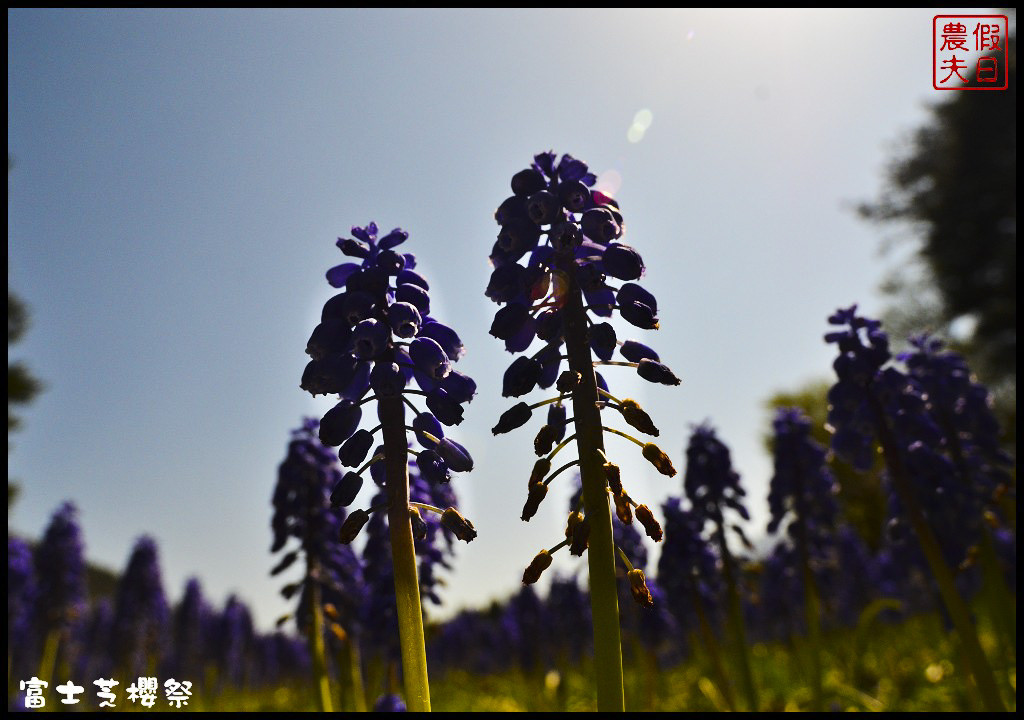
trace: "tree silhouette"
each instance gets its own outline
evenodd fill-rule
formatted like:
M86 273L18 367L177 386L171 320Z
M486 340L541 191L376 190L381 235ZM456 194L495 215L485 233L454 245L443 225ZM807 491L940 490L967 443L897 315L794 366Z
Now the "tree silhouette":
M886 323L898 330L951 330L980 376L1004 401L1004 430L1013 438L1015 407L1016 337L1016 121L1015 36L1007 38L1009 85L1007 90L949 92L943 102L933 106L931 119L916 131L907 150L891 163L879 200L860 206L861 216L883 224L898 223L910 228L910 236L917 241L916 256L920 264L900 267L885 287L897 301ZM929 283L934 283L934 299L921 298Z

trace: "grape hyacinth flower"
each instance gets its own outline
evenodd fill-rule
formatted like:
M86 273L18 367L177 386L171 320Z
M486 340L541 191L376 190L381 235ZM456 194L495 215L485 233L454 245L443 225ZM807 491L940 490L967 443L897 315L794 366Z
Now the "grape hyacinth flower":
M150 537L142 537L135 544L126 569L121 577L117 587L113 624L113 645L115 665L125 677L135 677L145 674L146 669L158 667L168 649L169 631L169 609L162 583L156 544Z
M204 596L200 582L196 577L187 579L185 590L181 600L174 608L171 618L173 645L173 653L168 662L168 670L176 677L191 672L196 668L204 667L209 657L208 638L213 634L214 612ZM201 683L202 679L196 678Z
M274 539L271 552L283 551L291 538L300 544L284 553L270 575L279 575L301 558L304 565L303 579L285 585L281 592L287 599L299 594L295 616L297 625L307 638L314 668L315 691L321 711L330 711L333 707L324 645L326 596L331 593L334 606L339 606L348 631L354 631L351 622L356 616L361 600L359 596L362 579L358 561L350 546L336 542L344 519L344 511L331 507L330 494L342 477L334 451L319 440L320 422L308 417L297 430L293 431L286 458L279 467L277 484L273 498L274 514L272 520Z
M339 250L356 261L343 263L326 271L330 286L343 290L325 303L320 322L311 335L305 351L312 358L303 372L301 387L312 394L339 394L339 402L320 421L319 437L325 445L340 446L339 457L344 466L360 469L346 472L331 491L333 505L351 506L362 485L362 473L374 463L383 462L387 505L352 511L339 532L341 542L352 542L373 512L387 510L407 704L414 711L429 711L430 702L413 531L421 511L440 513L442 523L467 543L477 535L472 523L454 509L410 504L407 456L413 454L421 474L432 483L448 483L452 473L472 470L473 462L468 450L445 434L444 428L462 423L463 404L471 400L477 389L472 379L452 368L464 352L458 333L430 316L429 282L415 271L415 255L395 251L409 236L398 228L379 238L375 222L363 227L352 227L352 238L338 239ZM363 404L376 399L379 424L371 430L359 429ZM379 429L384 450L364 462ZM412 431L421 450L409 450L406 430ZM421 395L426 408L417 408L409 396ZM411 424L407 424L405 406L411 409ZM408 387L413 380L420 389Z
M32 647L35 637L33 630L34 614L37 592L32 550L27 542L9 535L8 543L8 644L9 672L15 675L23 675L27 672L36 672L33 656L36 650Z
M583 161L549 152L536 155L531 166L515 174L511 183L513 195L501 203L494 216L501 227L490 256L493 269L485 295L503 306L496 314L490 331L512 353L526 352L537 339L543 344L538 351L518 356L503 375L503 396L519 398L538 388L557 388L555 398L536 403L519 402L503 414L492 431L495 435L513 430L527 423L536 409L548 404L547 421L535 438L534 448L539 458L531 475L522 520L531 519L556 474L578 464L583 478L583 504L570 519L573 537L536 556L524 575L524 582L533 582L550 562L550 553L568 544L575 555L588 550L595 642L596 684L599 710L622 710L624 705L621 646L615 576L615 554L608 490L614 495L618 517L627 525L635 514L651 537L661 536L656 520L644 504L637 506L622 486L619 470L604 453L604 432L613 432L641 445L644 455L662 474L675 475L671 462L657 446L603 425L601 410L613 409L637 431L657 437L658 429L636 401L614 397L594 365L629 366L647 381L674 386L680 382L653 350L634 340L620 340L608 319L617 311L620 318L640 330L659 328L657 300L637 282L644 273L644 263L635 248L621 242L624 221L616 200L593 189L596 179ZM551 472L552 457L574 439L578 457ZM575 433L568 435L565 404L572 403ZM562 371L562 358L568 359L568 368Z
M803 585L804 603L812 653L812 709L819 712L823 708L821 666L820 607L820 591L814 579L816 565L820 565L833 544L838 512L836 483L826 464L826 452L811 437L811 422L798 408L779 408L773 423L774 474L771 481L768 499L771 516L767 532L774 534L783 522L789 521L787 533L795 545L800 579Z
M40 668L43 679L48 681L52 678L60 653L69 654L72 629L81 618L85 609L86 586L84 546L77 518L77 510L72 503L64 503L53 516L34 554L35 575L37 584L37 592L33 611L38 629L38 636L44 638L44 643Z
M826 342L837 346L839 355L833 364L838 379L828 393L829 407L828 421L833 429L832 449L862 471L870 467L870 446L876 439L882 448L889 482L895 491L892 500L917 540L938 587L944 605L963 646L965 659L987 711L1006 710L993 673L978 638L969 608L957 590L944 546L936 536L934 525L944 532L951 526L957 534L976 525L980 494L1000 483L998 467L989 466L997 473L975 472L964 449L976 444L980 451L974 458L994 457L983 449L994 445L985 437L992 422L983 420L980 434L974 436L968 419L953 420L968 408L971 397L978 398L984 391L972 386L966 366L956 359L939 355L937 346L924 340L906 358L909 374L887 364L891 358L888 338L879 321L859 316L856 305L836 311L827 321L838 328L825 335ZM950 526L940 521L955 518Z
M732 469L730 450L717 436L713 428L706 423L694 428L686 451L687 465L684 477L684 490L695 518L702 530L710 526L710 532L717 549L726 591L729 623L740 671L740 678L749 711L758 711L758 696L751 669L741 597L738 587L738 569L726 538L726 530L730 528L747 548L751 547L741 526L736 523L728 524L725 511L735 512L744 520L749 522L750 516L743 499L746 493L740 484L740 475Z

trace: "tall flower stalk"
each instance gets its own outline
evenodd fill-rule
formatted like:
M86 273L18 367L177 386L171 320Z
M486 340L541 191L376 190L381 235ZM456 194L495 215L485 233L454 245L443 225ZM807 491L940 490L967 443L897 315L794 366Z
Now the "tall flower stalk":
M636 430L657 437L657 427L635 401L613 397L595 365L630 366L648 381L675 386L680 382L651 349L633 340L620 341L611 323L598 321L615 313L636 328L658 329L656 298L634 282L644 274L644 263L635 249L618 241L623 232L623 219L615 200L592 189L596 179L585 164L569 155L537 154L532 165L512 177L512 196L503 202L494 215L501 228L490 256L494 268L485 295L503 306L497 313L490 331L512 354L527 351L536 339L543 344L538 351L518 357L503 375L503 396L519 398L537 388L556 387L557 396L531 404L520 402L502 415L492 433L506 433L527 423L535 409L548 405L547 422L535 438L534 449L539 458L531 474L522 519L528 522L544 498L549 484L562 471L578 464L583 483L582 504L569 517L565 540L539 553L524 574L524 583L534 583L551 561L550 554L567 545L575 555L588 551L598 709L612 711L625 709L615 565L617 561L608 494L612 493L619 522L631 523L635 514L650 536L660 541L661 530L647 506L635 504L623 487L618 467L605 455L605 432L620 435L643 447L643 455L665 475L676 474L669 459L657 446L602 424L602 410L614 409ZM638 603L650 600L641 570L627 569ZM552 470L553 456L574 440L578 457ZM572 421L566 418L566 405L572 406ZM570 421L576 431L565 438ZM569 361L563 373L562 359Z
M467 543L477 536L472 524L455 509L410 504L408 454L414 455L420 472L431 483L447 483L454 472L471 471L474 462L465 447L445 436L443 427L461 424L464 404L475 394L475 382L452 368L464 351L456 331L430 317L429 283L415 271L415 255L395 251L409 235L398 227L380 238L376 224L352 228L352 238L339 238L337 245L345 255L356 260L332 267L326 274L330 286L343 290L325 303L321 319L305 348L311 359L303 374L301 387L312 394L339 394L339 403L321 418L318 438L328 446L340 446L339 457L343 465L360 469L344 473L331 492L331 503L339 507L352 505L363 483L362 473L375 462L384 464L387 503L351 512L339 532L340 542L351 543L374 511L388 513L397 615L407 704L411 711L429 711L430 702L421 605L413 534L420 532L423 511L439 514L442 525ZM359 428L363 405L375 399L380 423L370 430ZM379 430L384 450L364 462ZM409 450L408 431L413 431L421 450ZM409 396L421 396L427 409L418 409ZM407 387L414 380L419 390ZM413 414L407 422L406 408Z
M771 515L767 531L774 534L784 522L788 523L787 533L795 545L804 596L804 603L811 654L812 711L823 711L821 632L821 595L812 566L825 555L836 534L838 508L835 496L838 489L825 461L825 451L810 436L810 422L797 408L780 408L773 422L774 474L771 481L768 499Z
M732 529L745 544L749 545L740 526L736 524L728 525L726 511L735 512L745 520L751 519L743 501L746 493L740 484L740 478L733 468L729 448L718 438L711 425L705 424L694 429L686 451L687 465L684 477L684 491L691 504L694 515L702 529L710 526L711 536L718 552L726 591L728 615L734 650L740 673L740 685L746 700L748 711L756 712L759 706L757 689L753 676L738 576L739 568L727 542L726 529Z
M52 681L61 654L67 659L72 629L82 618L85 608L86 584L84 547L75 506L66 502L54 515L34 555L35 575L38 583L34 611L40 637L44 638L39 674L43 680Z
M959 538L972 536L979 527L986 487L991 495L1003 476L996 462L984 473L988 446L995 450L994 442L985 442L983 431L974 436L967 426L955 435L945 435L943 424L957 413L961 415L957 422L972 422L962 414L969 408L977 411L978 389L971 389L967 397L950 407L942 407L950 395L928 355L938 348L925 348L908 358L911 374L886 365L891 358L888 337L877 320L860 317L856 305L836 311L827 321L838 328L825 336L826 342L836 344L840 353L833 365L838 379L829 392L829 422L834 430L832 449L862 471L871 466L871 449L876 439L882 448L889 480L894 489L895 523L909 526L919 545L962 645L964 658L987 711L1005 711L995 677L978 638L969 607L957 590L949 560L955 561L963 545ZM977 473L967 470L963 453L968 446ZM959 379L960 386L971 386L964 367ZM943 541L937 536L935 529L952 530ZM966 474L957 473L958 465ZM985 425L992 422L982 416Z
M345 512L331 508L330 492L342 477L334 452L317 438L320 422L309 417L293 434L286 457L279 467L277 485L273 496L274 514L272 520L274 539L271 552L283 551L290 539L295 538L300 544L284 554L270 574L275 575L283 572L301 558L305 565L302 580L282 587L282 593L287 599L298 593L297 624L307 637L313 664L315 694L320 711L332 711L333 703L326 658L325 641L324 593L335 592L343 597L356 592L361 582L358 562L350 548L337 542ZM354 608L346 616L354 617ZM351 609L359 603L349 602Z

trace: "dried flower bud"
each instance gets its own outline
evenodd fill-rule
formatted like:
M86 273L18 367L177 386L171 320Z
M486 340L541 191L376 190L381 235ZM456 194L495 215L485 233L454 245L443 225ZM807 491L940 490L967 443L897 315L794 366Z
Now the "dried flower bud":
M532 584L538 581L541 574L545 570L551 565L552 561L551 555L545 550L541 550L532 561L524 573L522 582L526 585Z
M550 452L554 443L557 438L557 430L548 425L543 425L539 431L534 441L534 447L535 453L539 456L543 456Z
M556 382L556 388L560 393L565 394L573 392L580 382L582 378L581 374L567 369L560 374Z
M588 546L589 534L590 531L589 522L586 517L582 517L573 525L570 546L570 553L577 556L581 556Z
M456 509L449 507L443 513L441 519L442 526L454 533L457 538L466 542L470 542L477 537L477 533L474 527L470 521L462 516Z
M529 484L530 487L537 483L542 483L548 473L551 469L551 461L546 458L540 458L535 464L530 477Z
M347 634L340 624L334 622L329 623L329 628L331 632L339 641L344 642L347 640Z
M363 527L369 521L369 514L364 510L358 509L350 513L342 525L339 534L339 540L344 544L349 544L356 538Z
M648 536L652 538L655 542L660 542L663 537L663 532L660 525L649 508L645 505L638 505L635 510L636 518L643 526Z
M573 535L574 529L577 524L582 521L583 517L579 511L573 511L569 513L565 534L566 539L571 539Z
M675 475L676 471L670 459L662 450L652 443L648 443L643 446L642 455L654 465L661 474L671 477Z
M420 513L418 508L414 507L410 507L409 510L410 520L414 539L419 540L424 540L427 536L427 526Z
M620 409L623 416L627 423L637 430L652 436L658 437L660 433L659 429L655 426L650 416L633 400L628 398L623 400Z
M606 462L603 467L608 485L612 492L616 495L623 493L623 489L621 481L621 477L620 468L616 465L610 462Z
M324 603L323 608L325 616L332 620L336 621L340 620L340 615L336 607L333 603Z
M631 524L633 520L633 514L631 509L630 498L624 491L619 494L613 495L615 506L616 515L621 523L626 524Z
M528 498L524 506L521 519L528 522L536 513L548 490L547 485L541 482L530 484Z
M628 579L630 583L630 588L634 599L639 605L647 607L654 607L653 599L647 586L643 570L636 568L628 572Z

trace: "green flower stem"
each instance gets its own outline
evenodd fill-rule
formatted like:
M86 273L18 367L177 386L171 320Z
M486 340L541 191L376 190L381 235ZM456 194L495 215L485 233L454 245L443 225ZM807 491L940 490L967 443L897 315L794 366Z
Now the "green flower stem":
M599 394L609 399L613 402L621 405L622 401L617 398L608 392L598 387Z
M574 433L574 434L566 438L560 443L547 455L547 459L550 461L560 450L578 437L578 434Z
M388 514L394 571L396 604L405 686L405 698L408 709L414 712L430 712L430 700L421 606L414 543L409 515L409 488L407 450L403 404L401 396L381 398L379 405L384 444L388 499L389 503Z
M579 464L579 460L575 460L566 463L561 466L557 469L552 472L543 482L546 485L550 484L551 481L559 474L570 467L574 466Z
M410 502L409 505L415 507L431 512L438 515L443 515L444 510L435 506L423 503L415 502Z
M39 678L54 685L53 683L62 632L56 628L49 631L46 635L40 661L39 672Z
M952 572L943 558L940 546L919 505L913 492L897 445L879 403L871 396L871 405L888 470L929 567L937 584L941 597L962 645L965 661L979 691L985 710L991 712L1005 712L1006 708L1000 695L993 672L981 646L968 606L956 589Z
M362 663L358 640L350 634L346 640L338 658L342 667L342 674L349 688L352 699L351 708L356 712L367 712L367 706L365 694L365 688L362 673Z
M810 554L806 520L806 507L801 466L798 458L795 479L796 501L794 507L797 514L795 520L796 537L804 589L805 608L811 657L812 712L823 712L822 666L820 608L819 596L810 566Z
M321 712L333 712L331 691L326 659L324 637L324 621L321 600L321 589L318 581L319 571L317 564L314 560L309 567L309 573L306 581L310 584L310 602L312 617L312 621L309 625L308 637L313 667L313 678L318 707Z
M756 687L753 680L749 648L747 642L741 601L737 587L733 557L730 552L726 541L723 524L720 518L715 527L715 534L719 547L727 593L729 623L731 627L736 656L739 665L741 682L749 712L757 712L759 707Z
M720 651L714 633L709 622L701 600L695 586L691 585L690 590L691 599L698 621L699 632L710 659L719 683L719 689L730 711L736 711L736 706L733 691L723 664Z
M577 433L578 454L582 478L585 513L590 525L588 556L595 653L595 668L598 711L624 711L624 687L612 524L603 466L603 437L600 413L597 404L599 398L592 356L587 340L587 319L583 306L582 293L575 276L575 268L569 265L570 282L564 307L565 337L570 370L580 374L581 380L574 390L572 399Z
M645 443L624 432L606 426L601 429L622 437L629 440L640 447L644 447Z
M529 405L530 411L549 404L559 402L570 396L567 395L560 395L555 397Z

